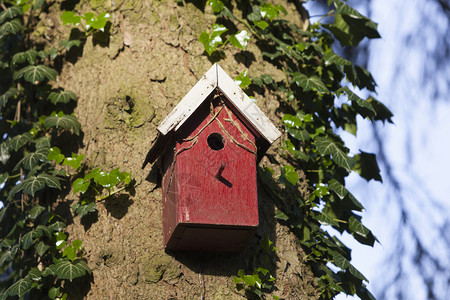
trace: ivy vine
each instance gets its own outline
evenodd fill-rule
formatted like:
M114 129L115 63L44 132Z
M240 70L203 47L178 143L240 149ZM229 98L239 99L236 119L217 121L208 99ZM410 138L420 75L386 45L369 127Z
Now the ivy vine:
M374 154L364 152L351 156L339 134L339 128L356 135L358 116L370 121L391 122L392 112L374 97L361 98L357 91L366 90L374 95L376 84L370 72L337 54L333 49L333 44L337 41L343 46L356 46L365 38L379 38L376 23L359 13L344 1L327 1L332 8L326 16L334 20L330 23L322 23L323 17L317 22L310 24L306 30L283 18L288 13L282 5L276 5L264 0L232 1L208 0L205 5L210 6L217 18L211 32L204 31L198 39L204 46L207 55L212 56L223 51L227 41L243 50L248 42L256 43L261 50L263 57L284 72L285 80L275 81L270 73L251 78L246 70L235 79L249 93L259 90L267 89L279 96L283 124L286 132L283 138L283 146L279 153L282 158L280 162L280 175L276 177L274 171L268 167L260 170L259 179L264 182L278 209L275 217L294 232L306 254L316 276L322 299L329 299L342 292L348 295L357 295L363 299L375 299L366 287L367 278L351 264L351 250L336 237L328 232L326 228L332 228L342 233L347 232L362 244L373 246L377 239L362 222L359 214L365 207L345 188L345 178L352 172L356 172L365 179L381 181L380 171ZM252 275L238 274L237 285L245 284L260 297L265 298L260 289L255 290ZM300 170L306 174L310 196L304 197L297 189ZM246 33L242 43L233 43L242 32Z
M81 125L73 114L73 102L78 97L72 92L56 87L58 65L64 61L72 47L80 47L84 41L79 39L64 40L56 47L45 46L33 41L32 34L40 13L46 10L48 4L44 1L17 0L0 2L0 133L0 202L0 274L2 278L0 286L0 300L12 297L39 299L67 299L66 283L88 276L91 272L86 262L81 240L75 239L69 240L65 232L66 220L54 211L59 196L63 200L72 187L73 194L82 193L81 199L72 206L73 213L83 216L96 210L94 205L132 185L131 175L118 169L107 172L97 168L82 176L87 167L83 162L84 156L73 153L67 156L62 153L73 150L67 144L67 137L75 141L81 132ZM88 13L82 16L85 36L104 31L109 15ZM65 12L62 16L63 24L78 25L82 19L71 12ZM54 111L49 115L44 114L49 111Z

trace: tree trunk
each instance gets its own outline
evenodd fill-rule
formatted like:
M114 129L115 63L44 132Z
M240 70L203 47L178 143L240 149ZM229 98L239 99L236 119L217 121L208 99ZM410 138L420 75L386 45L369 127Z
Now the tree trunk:
M87 253L88 264L93 271L91 282L77 291L80 298L97 299L237 299L251 295L237 290L233 278L241 268L248 274L263 264L267 256L259 245L266 234L279 251L269 254L269 270L277 280L272 294L287 299L318 299L318 291L310 268L305 262L305 256L292 233L284 226L277 223L274 217L276 211L272 197L265 184L258 184L260 225L254 238L244 252L238 255L189 253L165 254L162 233L161 188L157 184L157 167L148 166L142 171L141 166L157 132L156 127L210 67L216 60L232 78L247 68L251 76L270 73L276 79L284 76L281 70L263 59L255 41L250 41L246 51L225 47L226 57L208 59L198 38L201 32L210 28L216 18L208 6L204 12L191 3L178 4L174 1L90 1L90 5L80 3L72 10L84 13L93 9L99 12L112 11L110 34L107 39L88 38L80 53L71 52L70 62L64 64L58 85L74 92L78 97L75 114L82 125L83 138L78 152L85 154L90 168L100 167L106 170L117 168L131 173L136 182L135 191L130 195L125 193L97 205L98 213L81 218L75 216L68 228L70 240L81 239ZM267 93L263 96L256 94L257 104L279 128L280 118L276 97ZM69 205L80 200L78 196L72 195L60 202L60 209L68 217ZM60 39L67 39L68 29L63 27L59 17L60 11L54 11L55 28L62 33ZM292 19L301 20L301 15L292 4L283 3ZM280 143L276 142L268 152L275 158ZM268 159L264 157L259 166L272 165Z

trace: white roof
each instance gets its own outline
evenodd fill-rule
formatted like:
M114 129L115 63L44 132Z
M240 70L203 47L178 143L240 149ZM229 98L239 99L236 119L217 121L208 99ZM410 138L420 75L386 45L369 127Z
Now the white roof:
M232 78L231 79L218 64L214 64L200 80L195 85L172 111L162 122L157 129L162 135L166 135L172 130L177 131L192 114L207 98L213 91L217 88L224 94L233 105L254 128L259 134L271 144L280 137L281 133L264 114L259 108L245 93Z

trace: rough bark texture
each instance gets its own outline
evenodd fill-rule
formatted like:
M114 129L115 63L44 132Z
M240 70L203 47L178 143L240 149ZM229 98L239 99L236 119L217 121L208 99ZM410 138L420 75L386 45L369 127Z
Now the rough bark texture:
M77 94L78 100L75 113L82 126L83 136L78 153L85 153L90 167L101 167L107 170L118 167L131 173L136 180L135 193L119 195L97 205L98 213L84 218L74 217L68 228L70 239L81 239L86 250L88 263L93 270L92 281L84 286L74 286L79 292L69 298L106 299L238 299L247 296L236 290L232 277L240 268L250 272L261 264L265 256L258 246L266 233L279 250L270 257L270 270L277 279L274 294L286 299L315 299L318 295L310 268L305 262L305 256L291 232L274 220L275 208L268 192L262 184L258 187L260 208L260 226L255 237L244 253L234 256L215 254L183 254L169 255L164 252L162 238L161 188L156 185L156 169L149 166L141 170L142 163L156 134L156 127L213 63L203 54L203 47L197 40L201 32L208 29L214 21L214 16L208 7L204 13L191 3L179 6L173 1L122 1L92 1L71 6L66 2L55 4L55 9L42 17L44 29L36 35L55 41L68 37L69 29L63 27L59 18L60 9L71 9L82 13L93 9L99 12L112 11L110 38L99 43L89 37L80 54L73 50L69 63L64 63L58 85ZM274 66L262 59L259 48L251 42L246 52L230 49L226 51L226 57L218 62L232 78L247 67L253 77L265 72L274 76L282 79L283 73ZM264 98L256 93L257 105L279 126L280 117L276 98L266 93ZM69 211L69 205L79 200L78 196L71 195L60 204L61 210ZM284 3L297 23L302 19L293 7ZM279 142L270 151L275 157ZM266 157L260 164L271 165Z

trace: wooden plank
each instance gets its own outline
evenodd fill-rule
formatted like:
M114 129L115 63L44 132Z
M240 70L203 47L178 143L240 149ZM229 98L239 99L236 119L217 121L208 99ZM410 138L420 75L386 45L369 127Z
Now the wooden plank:
M173 129L177 130L211 93L217 86L217 64L214 64L207 72L195 85L185 96L180 102L172 111L162 122L159 126L158 129L161 134L166 135Z
M217 64L217 75L218 87L240 112L255 128L267 141L271 144L281 136L281 132L277 129L267 117L259 108L245 93L235 82L232 78L230 78L222 68Z

